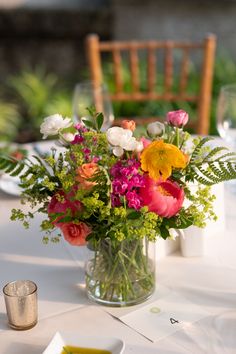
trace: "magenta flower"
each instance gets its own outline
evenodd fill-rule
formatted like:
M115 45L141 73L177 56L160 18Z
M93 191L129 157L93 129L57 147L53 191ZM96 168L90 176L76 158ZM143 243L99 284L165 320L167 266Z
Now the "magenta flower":
M116 195L112 194L111 197L112 206L114 207L118 207L121 206L121 202L119 197Z
M168 123L172 125L173 126L178 127L182 127L187 124L189 118L188 113L187 113L183 110L175 110L177 111L172 111L168 112L166 118Z
M131 192L127 192L126 197L126 198L128 205L129 208L133 208L137 210L141 208L142 205L140 196L135 192L137 191L133 191Z
M92 162L94 163L98 163L96 162L100 161L101 158L96 156L92 158Z
M126 192L128 188L128 184L126 180L115 179L112 184L113 190L113 192L114 194L125 195Z
M85 127L86 126L80 123L78 123L74 125L74 128L78 130L78 131L83 133L84 132L88 132L88 129Z
M140 162L135 159L130 159L126 161L119 161L113 165L110 171L112 178L112 192L111 196L112 206L118 206L122 205L123 196L126 198L127 204L129 208L133 208L137 210L142 207L142 200L139 195L139 189L145 185L144 178L143 174L139 172Z
M84 140L84 139L81 135L77 134L76 136L75 134L74 140L70 143L73 144L79 144L83 142Z
M140 188L140 196L142 199L144 205L148 206L149 211L155 212L158 216L169 218L177 214L181 208L183 204L184 198L184 191L177 183L170 180L162 181L155 181L146 175L145 180L145 187Z

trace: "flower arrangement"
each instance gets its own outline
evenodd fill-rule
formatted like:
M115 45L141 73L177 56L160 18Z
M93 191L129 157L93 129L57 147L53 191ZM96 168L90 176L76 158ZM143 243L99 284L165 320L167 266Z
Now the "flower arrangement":
M97 277L109 270L109 275L99 282L99 296L105 299L116 294L116 301L124 301L138 291L133 289L134 280L130 278L130 274L141 272L144 279L140 287L152 289L154 279L152 272L147 270L148 266L142 251L144 238L150 241L154 241L161 237L165 239L172 236L173 229L183 229L193 225L204 227L207 219L216 219L213 208L214 197L210 192L210 186L223 181L236 178L236 155L223 147L213 147L209 145L210 137L193 137L182 129L190 118L184 110L168 112L165 123L155 122L148 125L146 136L135 138L135 122L126 120L122 122L122 127L110 127L106 132L102 132L103 115L90 109L92 119L83 119L81 124L73 124L71 119L62 117L58 114L45 118L41 126L41 132L45 140L48 136L59 137L58 142L63 149L52 148L51 154L42 158L35 156L33 160L16 161L13 157L0 156L0 167L12 175L20 175L22 191L22 203L29 202L33 211L24 214L21 210L13 209L11 219L22 221L25 227L29 227L29 221L38 212L43 212L47 216L40 226L45 233L43 240L57 242L62 235L71 244L77 246L88 244L90 248L97 252L94 259L100 264L100 271L96 273ZM116 272L122 275L130 283L124 287L121 278L111 287L111 280ZM98 292L97 285L93 282L93 293ZM196 187L193 192L191 187L192 183Z

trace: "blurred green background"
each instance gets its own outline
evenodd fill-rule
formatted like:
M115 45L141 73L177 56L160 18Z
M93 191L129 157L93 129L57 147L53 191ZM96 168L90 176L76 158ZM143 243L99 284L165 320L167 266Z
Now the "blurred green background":
M21 143L40 140L41 136L39 129L41 123L44 117L53 114L58 113L64 116L72 116L72 104L73 92L76 82L71 79L61 81L56 73L48 72L43 66L37 66L35 70L25 69L14 75L9 75L5 83L0 89L0 133L1 141L13 141ZM216 108L219 91L221 86L226 84L235 82L236 72L236 65L233 59L227 54L216 56L213 84L211 112L211 121L210 134L217 134L216 127ZM128 103L115 103L113 106L115 116L129 117L136 116L165 116L166 112L179 108L178 105L164 102L140 103L126 102ZM193 66L190 73L189 86L193 91L197 81L195 79L197 74ZM189 113L190 117L195 115L195 107L190 103L185 103L180 106ZM128 67L123 67L124 78L127 78L125 82L125 86L128 91L130 83L128 80ZM112 90L113 86L113 80L107 81L108 88ZM111 70L110 65L105 65L104 69L107 73ZM86 80L89 73L85 71L81 80ZM141 65L141 77L142 79L145 67ZM144 78L140 85L144 84ZM158 81L161 82L160 76Z
M0 141L13 141L21 143L33 141L41 139L39 128L43 118L54 113L59 113L65 116L71 116L73 91L76 84L88 78L88 66L84 43L87 33L97 33L102 40L124 40L135 39L139 40L156 39L190 40L195 41L202 40L208 33L213 32L217 38L217 47L212 95L210 134L217 134L216 127L216 103L221 86L236 82L236 62L235 29L236 2L231 0L221 0L210 1L194 0L188 2L181 0L147 0L62 0L0 0ZM164 116L170 110L181 108L187 110L191 119L195 114L195 108L192 104L180 103L180 105L160 102L142 103L130 103L114 104L114 113L116 117L149 116ZM196 84L197 72L192 64L190 77L189 90L194 91ZM140 61L141 86L145 86L144 74L146 69L144 64ZM128 66L123 66L123 73L126 78L125 87L129 90L128 71ZM107 79L108 88L112 89L114 84L112 79ZM105 64L105 72L110 73L112 68ZM158 71L158 84L163 80ZM178 81L177 76L173 85L177 87Z

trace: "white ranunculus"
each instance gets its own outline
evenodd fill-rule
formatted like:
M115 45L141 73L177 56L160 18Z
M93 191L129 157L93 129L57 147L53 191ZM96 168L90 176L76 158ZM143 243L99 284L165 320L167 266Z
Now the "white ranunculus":
M143 150L144 146L142 141L137 141L136 150L137 152L141 152Z
M42 124L41 123L40 130L41 134L43 134L43 139L45 139L49 136L57 135L61 129L64 129L70 127L73 123L70 118L64 118L59 114L55 114L44 118L44 120Z
M163 123L156 121L158 122L155 122L148 124L147 129L148 134L151 136L156 137L154 136L159 136L163 135L164 131L165 131L165 127Z
M123 155L124 151L122 147L117 146L115 147L114 147L112 151L113 151L113 154L117 157L121 157Z
M106 133L108 141L111 145L115 146L119 146L120 144L120 142L123 137L128 137L126 138L132 137L132 131L125 129L124 129L120 127L111 127L113 128L109 128Z
M67 142L72 142L74 140L75 136L74 134L70 133L64 133L60 135L62 136L61 137Z
M59 141L61 145L65 146L69 145L69 143L73 141L75 137L75 135L71 133L62 133L64 134L60 134L60 138Z
M116 147L120 147L125 150L129 151L133 151L136 149L138 141L132 136L132 131L127 129L124 129L120 127L113 127L108 129L106 134L107 136L108 141L112 146Z

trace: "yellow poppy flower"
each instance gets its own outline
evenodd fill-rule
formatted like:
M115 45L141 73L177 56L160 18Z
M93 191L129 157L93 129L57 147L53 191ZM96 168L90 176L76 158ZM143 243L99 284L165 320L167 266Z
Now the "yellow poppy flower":
M172 168L185 168L187 163L186 157L179 149L179 148L174 145L165 143L161 140L153 142L144 149L141 155L141 167L144 171L148 172L150 177L155 180L162 178L162 180L166 180L169 176L170 177L172 172Z

